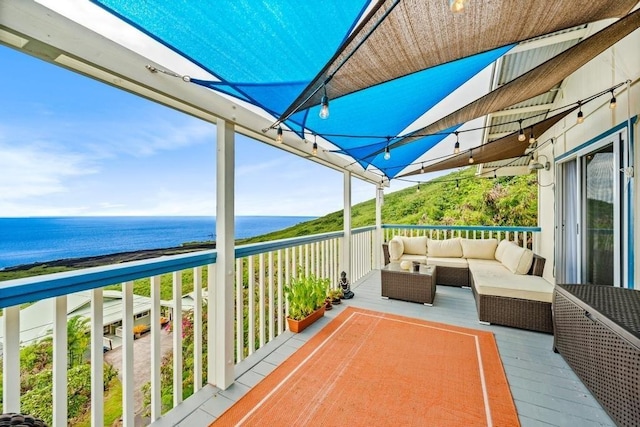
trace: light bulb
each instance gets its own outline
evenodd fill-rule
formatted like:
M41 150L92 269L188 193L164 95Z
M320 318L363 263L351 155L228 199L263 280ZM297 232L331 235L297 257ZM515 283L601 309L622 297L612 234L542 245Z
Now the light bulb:
M617 104L617 102L616 98L613 93L613 90L612 93L612 97L610 101L609 108L611 109L615 109Z
M523 141L525 141L526 137L522 129L522 127L519 131L518 140L522 142Z
M468 0L450 0L449 2L450 8L453 13L460 13L464 11L467 1Z
M459 182L460 181L456 180L456 190L459 190Z
M317 155L318 147L317 143L315 142L314 141L312 148L312 153L315 157Z
M584 121L584 116L582 111L580 109L577 114L577 124L582 124Z
M416 192L419 193L420 191L420 185L418 184Z
M473 154L472 156L472 151L470 151L469 163L469 164L473 164L474 163Z
M281 127L279 126L277 130L277 135L276 142L278 143L282 143L283 141L283 131Z
M391 157L390 150L388 146L385 149L384 158L385 160L389 160Z
M327 119L329 116L329 102L328 98L326 94L326 87L325 90L324 94L321 99L321 106L319 114L320 119Z
M530 145L531 144L534 144L536 141L536 139L533 132L533 129L531 129L529 140Z
M458 141L457 140L454 146L454 154L458 154L460 151L460 145Z
M424 164L422 164L421 169L421 173L423 174L425 173L425 169Z

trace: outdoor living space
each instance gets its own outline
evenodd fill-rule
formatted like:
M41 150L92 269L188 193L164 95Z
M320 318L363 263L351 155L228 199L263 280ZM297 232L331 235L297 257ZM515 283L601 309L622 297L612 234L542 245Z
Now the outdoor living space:
M287 331L235 367L236 382L223 392L210 384L154 423L153 426L182 426L205 425L213 421L294 353L347 307L355 307L414 318L488 331L494 334L521 425L528 426L554 425L561 426L611 426L615 425L560 355L552 351L553 335L494 325L487 326L479 324L474 300L471 289L446 286L438 287L434 307L428 307L421 304L381 298L380 270L374 270L351 286L357 296L336 306L321 319L300 334L294 334ZM416 397L420 399L421 390L412 390ZM394 423L391 412L386 422ZM372 394L371 399L376 400L376 396Z

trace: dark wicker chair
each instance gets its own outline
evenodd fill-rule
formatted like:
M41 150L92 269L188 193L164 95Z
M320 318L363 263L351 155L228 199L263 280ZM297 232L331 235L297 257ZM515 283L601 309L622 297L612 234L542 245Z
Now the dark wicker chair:
M48 427L46 423L39 419L29 415L25 415L17 413L5 413L0 416L0 427L9 426L17 427L25 426Z

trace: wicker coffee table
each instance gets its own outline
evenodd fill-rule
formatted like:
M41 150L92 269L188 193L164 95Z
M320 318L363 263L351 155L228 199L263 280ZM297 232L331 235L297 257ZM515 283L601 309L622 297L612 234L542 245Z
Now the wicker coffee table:
M395 263L390 263L381 269L382 297L414 302L422 303L429 306L433 305L436 289L436 266L421 265L419 272L408 271L401 268L399 264Z

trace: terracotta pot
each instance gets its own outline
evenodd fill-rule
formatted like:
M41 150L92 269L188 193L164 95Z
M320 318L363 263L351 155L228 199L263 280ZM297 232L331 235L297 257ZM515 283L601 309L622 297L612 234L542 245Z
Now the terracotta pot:
M287 317L287 321L289 328L290 332L298 333L302 331L309 326L318 319L324 316L325 307L324 305L306 317L301 320L295 320Z

